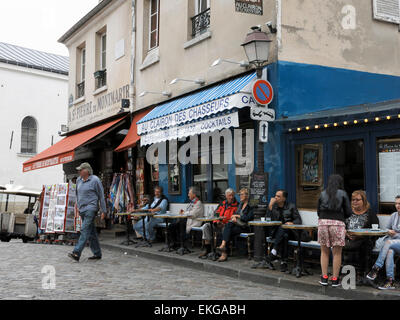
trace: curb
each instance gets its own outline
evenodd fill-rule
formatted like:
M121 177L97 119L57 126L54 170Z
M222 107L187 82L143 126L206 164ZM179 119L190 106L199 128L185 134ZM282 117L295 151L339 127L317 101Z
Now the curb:
M400 300L400 295L395 293L388 293L380 291L372 292L365 292L358 290L345 290L341 288L322 287L318 284L302 282L285 278L272 274L262 274L248 270L238 270L225 265L215 265L214 263L203 260L196 262L183 259L178 255L168 255L156 252L147 252L139 250L133 247L121 247L113 244L101 243L101 247L107 249L123 253L127 252L130 255L134 255L139 257L161 261L188 268L216 274L221 274L236 279L287 289L293 289L312 293L316 293L330 297L341 298L349 300Z

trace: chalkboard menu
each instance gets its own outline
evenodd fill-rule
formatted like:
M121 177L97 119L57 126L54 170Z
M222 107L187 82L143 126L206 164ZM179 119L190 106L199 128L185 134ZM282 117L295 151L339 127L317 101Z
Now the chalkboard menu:
M382 141L378 142L379 162L379 194L380 202L394 202L395 197L400 193L400 140L395 141Z
M253 173L251 177L250 184L250 204L253 206L263 207L267 207L268 203L268 173Z

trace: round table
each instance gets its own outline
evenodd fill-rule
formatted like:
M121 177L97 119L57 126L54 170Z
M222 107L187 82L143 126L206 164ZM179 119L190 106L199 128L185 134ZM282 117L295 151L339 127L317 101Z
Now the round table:
M368 283L365 276L369 271L372 264L371 257L372 259L372 252L375 245L375 242L377 238L384 236L388 234L388 230L384 230L380 229L376 230L370 229L350 229L346 231L350 235L356 237L366 237L368 238L366 242L367 245L366 252L370 252L367 256L367 260L364 272L364 276L362 282L362 284L368 284Z
M152 247L152 245L148 240L146 236L146 232L145 221L146 217L151 217L155 215L155 213L148 212L147 210L139 210L141 211L134 212L130 214L133 217L137 217L142 218L142 223L143 237L143 241L135 246L138 247Z
M184 241L185 232L186 224L184 219L191 218L192 218L192 216L183 214L177 215L170 215L165 214L161 215L157 215L153 216L156 218L160 218L165 219L166 223L165 238L165 247L159 250L159 251L163 251L170 252L174 250L170 247L170 243L168 240L168 224L169 220L175 219L179 219L180 233L180 237L181 247L177 250L177 254L183 255L187 253L191 253L191 251L185 246Z
M211 242L211 251L207 256L207 258L214 260L214 261L217 260L217 255L214 243L215 238L215 234L213 222L216 221L221 221L225 218L221 217L200 217L202 218L198 218L195 220L207 223L210 222L212 238L213 238Z
M125 245L128 246L132 244L136 244L136 242L130 239L130 235L132 223L130 218L131 214L132 213L116 213L117 216L127 217L126 221L127 229L127 240L126 240L122 242L121 241L121 245Z
M303 230L310 231L312 231L318 229L318 226L310 225L294 225L296 224L290 225L285 224L281 226L284 229L294 230L297 232L298 242L298 252L297 256L296 267L292 269L292 274L296 275L297 279L303 275L310 275L313 274L304 268L302 249L301 251L301 235Z
M252 267L254 269L259 267L266 268L273 270L276 268L268 261L267 256L267 248L265 232L262 237L263 241L262 240L262 245L264 249L263 252L264 252L264 256L261 261L255 263ZM255 227L263 227L261 228L279 226L283 223L279 221L255 221L257 220L248 222L248 225Z

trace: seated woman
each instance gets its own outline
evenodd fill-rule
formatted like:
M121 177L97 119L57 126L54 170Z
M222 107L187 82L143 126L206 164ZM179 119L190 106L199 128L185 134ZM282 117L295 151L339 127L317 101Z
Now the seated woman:
M253 208L249 204L249 190L246 188L240 190L240 203L237 211L232 217L231 222L228 222L223 231L222 242L219 248L216 248L223 252L221 256L218 260L219 262L223 262L227 260L227 244L236 236L244 232L250 232L248 222L254 220L254 212Z
M352 229L360 229L371 228L373 224L380 224L377 216L371 209L365 191L357 190L352 193L351 202L352 213L350 217L347 218L345 222L347 230ZM367 255L370 253L366 251L368 248L367 243L368 239L364 238L356 238L346 234L346 240L344 249L347 250L358 251L360 258L360 267L359 271L364 270L366 266L367 260Z
M393 213L386 227L389 231L388 230L388 235L384 245L380 252L379 256L372 269L367 275L367 279L374 281L376 278L381 268L386 264L386 272L387 280L383 286L377 288L383 290L391 289L395 289L394 282L394 253L400 254L400 195L395 198L395 205L397 212Z

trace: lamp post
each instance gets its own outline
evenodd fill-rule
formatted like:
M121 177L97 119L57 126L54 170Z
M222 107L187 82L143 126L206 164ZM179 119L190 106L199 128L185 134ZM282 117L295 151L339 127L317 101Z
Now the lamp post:
M250 65L253 65L256 69L257 79L262 79L263 67L269 58L270 47L272 40L270 40L266 33L261 31L260 27L256 26L251 28L251 32L247 34L246 38L241 46L243 47ZM260 174L264 174L264 145L259 138L257 145L257 172ZM256 262L260 263L264 254L266 248L261 245L255 245L254 252L254 258ZM257 228L263 230L256 230L254 243L264 243L265 235L263 228ZM266 205L261 204L261 198L259 204L255 209L255 217L265 216L266 211ZM258 108L263 106L257 104Z
M263 67L269 58L270 46L272 41L265 32L262 32L260 26L253 26L251 32L247 34L246 38L241 46L243 47L247 57L250 65L253 65L256 69L257 78L259 79L263 77L262 76ZM264 146L262 142L258 141L257 148L258 159L257 164L257 172L262 173L264 172ZM261 106L258 104L259 107L263 107Z

